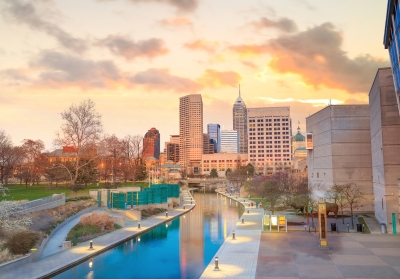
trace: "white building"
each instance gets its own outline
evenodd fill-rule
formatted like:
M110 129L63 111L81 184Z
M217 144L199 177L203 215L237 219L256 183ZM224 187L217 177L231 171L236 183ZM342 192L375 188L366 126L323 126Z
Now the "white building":
M239 146L238 143L238 132L233 130L222 130L221 133L221 153L238 153Z
M219 177L226 177L226 171L229 169L233 170L239 166L245 166L249 163L247 154L240 154L218 153L213 154L203 154L202 159L202 175L210 175L211 169L216 169Z
M291 130L290 107L264 107L262 108L249 108L247 111L248 125L248 148L249 160L255 167L257 174L270 174L278 170L291 169Z

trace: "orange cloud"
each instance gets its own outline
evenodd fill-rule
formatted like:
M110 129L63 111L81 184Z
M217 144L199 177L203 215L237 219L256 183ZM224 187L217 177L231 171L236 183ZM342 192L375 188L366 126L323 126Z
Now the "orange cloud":
M272 57L267 65L274 71L282 74L290 73L299 75L306 84L317 88L320 86L345 90L349 92L367 92L369 89L378 68L390 66L389 61L375 58L369 55L361 55L351 59L342 48L343 38L341 34L337 31L331 23L325 23L295 34L281 36L275 39L272 39L263 44L253 45L241 45L231 46L227 49L241 56L256 56L264 54L268 54Z
M198 40L194 40L196 41L185 43L183 46L188 49L195 51L204 51L210 53L215 53L215 52L219 46L219 43L214 41Z
M228 71L222 72L212 69L207 69L203 74L201 78L198 79L198 82L207 87L219 87L228 86L235 87L239 84L242 79L242 77L237 73L232 71Z
M174 17L170 18L167 18L159 21L159 24L163 26L170 27L193 27L193 24L191 19L186 17Z
M229 48L227 49L237 54L242 57L257 56L263 54L268 53L267 49L266 49L265 45L237 45L233 46L227 47Z

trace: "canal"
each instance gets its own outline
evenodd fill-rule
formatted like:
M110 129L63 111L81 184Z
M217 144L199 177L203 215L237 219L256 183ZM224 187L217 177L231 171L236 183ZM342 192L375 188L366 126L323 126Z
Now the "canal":
M194 192L194 198L197 204L192 211L166 224L161 225L142 235L134 238L110 250L72 268L52 278L63 279L81 278L90 279L122 278L126 279L133 278L137 279L144 278L199 278L224 241L234 228L238 219L243 213L243 207L235 202L214 193L202 193Z

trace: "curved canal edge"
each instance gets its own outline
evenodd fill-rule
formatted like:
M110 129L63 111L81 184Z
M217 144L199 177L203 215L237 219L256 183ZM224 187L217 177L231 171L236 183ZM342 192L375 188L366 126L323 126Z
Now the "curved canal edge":
M158 214L141 221L141 225L139 229L136 221L133 225L127 226L108 234L98 237L93 240L93 249L89 249L89 240L78 245L49 256L34 262L23 265L18 268L4 272L1 276L2 279L13 279L17 278L21 279L36 278L50 278L62 272L90 259L127 241L143 234L158 226L171 221L192 210L197 205L191 193L192 189L182 189L182 204L168 211L168 218L165 212Z
M230 195L222 191L216 191L218 196L222 199L230 199L229 203L234 202L240 203L245 209L244 213L239 219L236 225L235 232L235 239L233 239L233 233L229 234L220 248L202 274L201 279L216 278L234 278L232 277L251 279L255 278L256 274L257 265L262 226L262 220L264 213L264 209L259 209L250 206L251 201L237 195ZM218 265L218 269L214 268Z

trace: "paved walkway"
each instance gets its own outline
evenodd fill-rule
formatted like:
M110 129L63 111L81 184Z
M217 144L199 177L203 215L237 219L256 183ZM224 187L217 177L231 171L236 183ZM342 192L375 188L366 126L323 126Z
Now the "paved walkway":
M328 238L329 250L318 250L319 237L317 233L304 232L304 225L299 225L296 232L282 233L272 232L261 232L261 218L263 214L262 210L249 208L250 200L234 196L234 199L245 205L245 211L243 215L244 223L240 219L235 230L236 240L232 240L232 234L227 238L215 256L218 257L219 270L215 270L215 260L213 259L203 273L201 278L273 279L341 279L347 278L360 279L368 278L395 279L400 279L400 235L356 234L350 225L350 233L342 233L347 230L347 223L351 224L351 220L347 219L343 225L341 219L328 219L328 221L337 223L341 234L329 233ZM374 218L364 218L372 233L378 233L379 226ZM302 216L288 215L289 221L296 222L303 220ZM224 194L219 191L219 195L224 196Z
M114 246L124 242L129 239L144 233L161 224L171 220L176 217L185 213L190 210L195 206L195 202L188 190L182 189L183 200L182 205L168 211L168 218L164 212L141 221L141 228L138 230L136 222L127 222L127 226L113 232L94 239L93 242L94 250L89 250L89 240L69 249L63 250L35 262L26 264L14 269L7 271L0 271L0 279L15 279L42 278L57 271L66 267L72 266L77 262L86 260L107 250Z
M62 245L66 238L69 232L75 225L79 223L81 216L76 217L70 220L66 223L58 230L52 236L47 243L42 252L39 258L43 258L55 253L62 251ZM95 209L92 211L98 212L105 211L104 209ZM89 214L91 213L90 211Z
M260 243L262 220L264 213L263 209L252 208L249 206L251 201L245 198L235 197L231 200L239 202L245 206L245 211L244 213L236 225L235 234L235 239L232 239L232 233L228 236L223 244L218 251L215 256L218 257L219 267L218 271L214 270L215 266L215 260L213 259L203 273L201 277L202 279L215 278L231 278L250 279L255 278L256 272L258 252ZM221 192L217 193L223 198L230 198Z
M396 279L400 279L400 236L396 235L380 235L347 233L343 234L328 234L328 240L329 250L318 250L318 244L319 238L318 233L290 232L288 233L262 233L261 237L256 274L256 279L312 279L329 278L333 279L356 278L360 279L365 278Z

